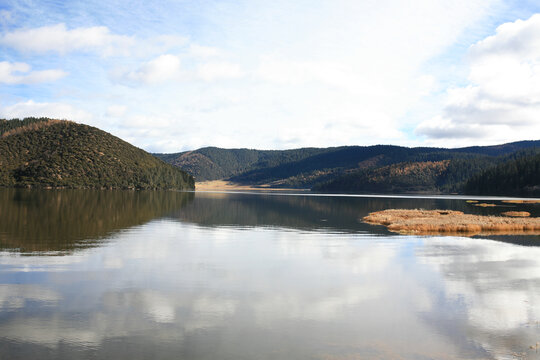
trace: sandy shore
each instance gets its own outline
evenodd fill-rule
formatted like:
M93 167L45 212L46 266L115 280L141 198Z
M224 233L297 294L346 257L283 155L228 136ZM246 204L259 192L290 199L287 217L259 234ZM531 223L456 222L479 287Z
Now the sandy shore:
M441 235L459 235L464 236L497 234L498 235L540 235L540 218L536 217L531 218L498 216L488 216L465 214L459 211L443 210L416 210L390 209L385 211L374 212L363 218L364 222L377 225L386 225L389 231L405 234L428 235L440 234Z
M268 185L255 186L251 185L244 185L231 182L223 180L215 180L211 181L195 182L195 190L198 191L304 191L301 189L279 188L272 187Z

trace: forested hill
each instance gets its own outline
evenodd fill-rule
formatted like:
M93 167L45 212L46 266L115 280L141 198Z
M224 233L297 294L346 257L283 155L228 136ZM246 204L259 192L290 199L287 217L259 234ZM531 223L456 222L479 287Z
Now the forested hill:
M56 120L45 118L28 118L21 120L0 120L0 186L18 187L23 186L44 187L91 188L152 189L194 189L194 182L192 176L183 171L156 158L144 151L112 135L94 127L63 120Z
M255 169L269 168L281 165L287 163L291 163L328 151L328 149L316 148L306 148L290 150L264 150L242 149L225 149L214 147L207 147L192 151L169 154L153 154L157 157L171 164L181 168L194 176L197 181L224 179Z
M241 184L260 185L270 185L275 187L308 188L320 191L359 192L461 192L466 181L477 174L507 160L509 156L526 155L527 152L534 153L540 149L540 141L522 141L494 146L478 146L454 149L421 147L411 148L390 145L362 146L350 146L327 148L308 148L278 151L239 149L204 148L193 151L174 154L155 154L160 158L184 169L194 175L197 181L225 179Z
M465 192L475 194L504 195L531 196L540 197L540 153L525 156L512 158L480 173L468 180L464 188Z

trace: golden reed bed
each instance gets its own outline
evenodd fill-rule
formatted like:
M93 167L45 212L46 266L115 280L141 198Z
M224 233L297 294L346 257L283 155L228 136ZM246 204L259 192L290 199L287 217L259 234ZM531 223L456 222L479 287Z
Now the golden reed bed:
M540 235L540 218L536 217L529 218L519 217L495 216L488 216L465 214L461 211L441 210L418 210L390 209L388 210L374 212L363 218L364 222L377 225L386 225L389 231L405 234L428 235L440 234L443 235L459 235L463 236L484 235L494 234L499 235Z
M295 191L297 192L305 190L298 189L282 188L275 188L268 185L244 185L224 180L213 180L209 181L195 182L195 190L198 191Z
M502 202L504 203L519 204L540 204L540 200L503 200Z

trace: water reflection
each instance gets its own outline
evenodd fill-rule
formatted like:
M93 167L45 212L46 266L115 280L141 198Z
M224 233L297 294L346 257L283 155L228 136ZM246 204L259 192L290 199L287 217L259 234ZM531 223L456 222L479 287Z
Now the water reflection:
M36 311L20 312L0 312L0 348L7 354L18 354L32 348L46 358L80 358L93 354L99 358L143 358L151 355L165 357L178 356L188 359L236 359L247 358L343 359L359 357L399 357L412 359L424 356L440 358L469 358L478 356L479 352L466 339L443 336L419 315L438 311L424 265L415 263L409 250L422 245L420 239L408 238L400 243L352 234L331 234L261 229L249 231L227 227L218 231L162 220L121 233L114 242L107 243L99 252L86 250L81 254L63 256L68 259L84 257L82 262L74 262L62 271L56 271L53 264L40 264L40 272L47 275L46 281L27 273L0 272L0 282L18 281L22 283L44 284L57 298L33 302ZM101 266L109 258L120 259L121 267L105 269ZM148 241L149 234L154 234L153 241Z
M181 358L186 359L352 359L376 358L503 359L525 352L529 359L537 354L528 348L540 339L540 260L540 248L483 239L448 237L423 237L388 235L385 230L360 223L359 218L368 212L395 206L466 209L469 205L462 200L364 199L208 194L174 195L135 201L128 192L126 203L103 200L92 209L107 208L100 213L148 211L148 216L138 215L93 233L101 239L97 248L70 244L86 243L67 227L58 236L68 240L37 249L70 249L59 256L40 253L31 257L15 251L0 253L0 358L80 359L84 358L109 359ZM16 240L19 227L2 226L2 232ZM474 208L478 212L499 210ZM47 199L39 200L51 204L58 203Z
M82 190L54 190L0 189L0 249L16 249L21 252L71 251L82 247L95 246L102 238L120 230L145 223L155 218L164 216L184 206L193 199L193 193L188 193L157 191L104 191Z
M477 213L485 213L494 210L471 206L462 200L393 198L362 198L342 197L294 196L270 194L197 193L192 203L179 211L175 216L179 220L212 227L225 225L259 227L281 227L308 230L332 230L342 232L355 232L362 231L389 234L380 227L376 227L362 223L359 219L371 212L392 208L422 208L426 209L449 208Z
M36 285L6 284L0 284L0 310L4 311L20 309L26 307L32 302L41 302L41 306L48 304L51 305L55 305L60 298L59 294L42 286Z
M450 209L472 214L498 216L507 211L527 211L533 216L540 216L540 204L509 204L499 200L489 200L495 207L479 207L462 199L424 198L384 198L332 197L301 195L295 196L272 194L198 193L191 203L174 214L172 218L202 226L215 227L225 226L289 228L297 230L378 234L388 236L396 236L396 234L388 231L384 226L376 226L364 223L360 220L371 212L389 209ZM540 246L540 236L513 236L489 235L488 238L500 241L533 246Z
M540 341L540 248L518 246L486 240L481 241L461 238L449 239L435 238L430 240L417 252L421 261L434 267L443 278L446 303L461 304L467 320L466 332L482 347L497 355L511 357L517 354L536 355L536 349L528 348Z
M360 198L297 196L254 194L195 193L138 191L48 190L0 189L0 249L15 250L22 253L43 252L64 252L96 246L105 238L116 232L162 217L209 227L234 226L247 227L271 227L320 231L381 234L388 236L395 236L383 227L364 224L359 220L370 212L393 208L451 209L470 213L496 215L509 210L527 210L534 216L540 216L540 206L532 204L513 205L496 202L499 206L492 208L479 208L462 200L398 198ZM526 237L492 236L493 239L531 245L538 245L538 236Z

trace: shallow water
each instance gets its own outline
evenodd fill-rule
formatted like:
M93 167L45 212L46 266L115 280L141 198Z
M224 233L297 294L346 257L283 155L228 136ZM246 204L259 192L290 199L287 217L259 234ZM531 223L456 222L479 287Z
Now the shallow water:
M540 205L512 205L490 200L505 207L477 208L461 199L353 197L259 194L100 191L37 191L0 189L0 359L171 359L411 359L434 358L491 359L540 358L533 347L540 339L540 236L505 236L482 238L394 235L382 227L363 224L360 218L370 212L390 208L454 209L472 213L490 214L523 209L539 217Z

